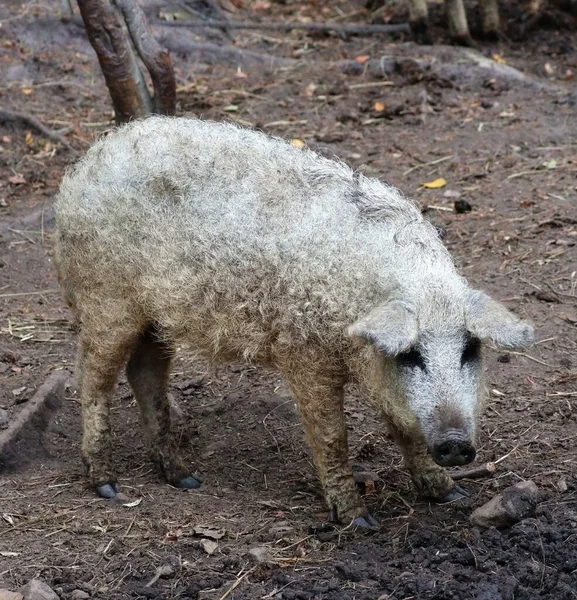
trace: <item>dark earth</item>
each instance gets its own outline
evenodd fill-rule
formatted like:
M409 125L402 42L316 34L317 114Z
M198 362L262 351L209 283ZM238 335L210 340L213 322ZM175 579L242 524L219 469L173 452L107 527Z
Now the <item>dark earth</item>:
M577 82L576 19L553 5L522 41L515 34L520 8L512 1L504 13L506 35L501 42L479 42L475 51L445 45L448 36L439 6L432 11L437 46L417 46L404 36L344 37L268 31L233 32L234 42L218 31L153 28L172 45L204 40L242 50L236 53L172 53L178 85L178 115L231 120L305 143L392 183L417 200L436 225L446 230L445 243L472 284L484 289L536 325L537 344L525 352L487 352L488 405L478 446L477 464L502 459L494 476L462 481L469 498L441 506L418 498L393 444L372 410L352 390L347 404L352 462L373 473L365 487L367 504L382 528L373 534L323 527L327 517L293 403L277 374L247 365L210 368L181 354L175 363L171 392L183 414L177 427L183 454L205 481L200 491L180 491L162 483L147 459L136 407L125 380L121 382L112 404L117 469L125 499L115 502L99 499L87 485L80 458L80 409L71 379L63 405L40 430L27 431L5 462L0 483L0 587L16 590L34 576L43 579L65 600L81 590L98 599L148 598L364 600L516 600L577 598ZM5 428L53 370L74 371L75 333L58 290L52 262L53 198L64 170L77 156L25 123L0 121L0 419ZM61 135L79 154L113 125L113 111L95 56L77 16L64 18L61 2L25 3L4 0L0 8L0 109L27 112ZM359 1L234 1L222 3L232 20L369 22L372 16ZM531 478L539 487L540 499L535 515L503 530L479 530L469 523L470 512L513 483ZM381 10L380 22L405 22L407 9L400 2ZM150 15L169 14L174 7L147 6ZM470 6L471 26L476 34L476 7ZM264 560L257 563L248 551L257 548ZM444 187L422 187L441 177Z

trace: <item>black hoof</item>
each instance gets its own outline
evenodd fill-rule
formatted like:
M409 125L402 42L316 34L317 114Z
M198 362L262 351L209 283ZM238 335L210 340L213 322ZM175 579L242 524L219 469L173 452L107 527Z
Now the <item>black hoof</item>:
M177 487L185 489L196 489L200 487L202 482L199 478L192 476L187 476L182 479L177 483Z
M110 499L114 498L117 494L119 490L117 483L112 483L108 484L104 484L97 487L97 494L103 498Z
M367 513L367 514L356 518L353 522L353 526L355 529L370 530L378 530L380 527L379 523L371 515Z
M460 500L469 496L468 492L462 488L457 486L450 493L443 497L435 499L436 502L440 504L452 502L458 500Z

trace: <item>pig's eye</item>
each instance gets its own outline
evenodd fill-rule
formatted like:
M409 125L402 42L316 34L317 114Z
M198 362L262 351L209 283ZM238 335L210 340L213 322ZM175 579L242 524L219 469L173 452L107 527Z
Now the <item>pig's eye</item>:
M421 353L418 349L414 348L406 352L397 355L396 359L397 363L400 367L413 368L418 368L424 371L426 370L426 366L423 357Z
M461 359L461 366L466 366L464 365L470 364L479 359L480 356L481 344L480 340L477 338L471 337L467 340Z

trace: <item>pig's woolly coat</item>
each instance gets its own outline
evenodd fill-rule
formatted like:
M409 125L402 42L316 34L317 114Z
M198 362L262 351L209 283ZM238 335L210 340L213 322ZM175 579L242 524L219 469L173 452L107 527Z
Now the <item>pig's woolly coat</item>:
M393 294L414 306L422 330L455 320L461 328L466 285L457 273L434 228L423 218L417 206L392 187L354 172L346 165L263 134L234 126L193 120L155 117L128 125L99 141L64 179L56 204L59 235L56 257L69 298L89 336L93 317L97 331L118 321L158 322L172 340L187 342L214 360L249 359L275 364L280 356L312 343L330 348L332 354L342 355L349 343L345 328Z
M77 370L83 410L83 454L90 477L102 495L113 495L116 478L111 459L109 399L119 371L128 360L127 375L139 405L154 461L170 482L187 487L196 483L177 454L171 435L166 389L172 343L184 343L213 361L250 360L278 367L298 401L306 435L328 502L344 518L362 516L366 511L348 467L347 426L343 408L343 384L357 379L379 405L400 445L415 484L423 493L440 499L454 488L453 480L428 456L426 436L440 431L435 414L444 411L446 427L460 427L466 435L474 435L480 365L468 370L466 389L459 363L469 316L477 311L477 335L497 340L501 324L515 319L503 308L494 309L483 323L483 296L474 302L466 283L457 273L434 228L422 216L418 208L390 186L352 171L349 167L283 141L231 125L155 116L126 126L98 142L63 180L55 205L57 224L55 259L64 293L81 324ZM389 357L408 349L418 338L432 375L415 370L413 380L427 378L433 383L417 392L406 388ZM379 352L361 340L363 330L379 339ZM519 339L530 331L519 328Z

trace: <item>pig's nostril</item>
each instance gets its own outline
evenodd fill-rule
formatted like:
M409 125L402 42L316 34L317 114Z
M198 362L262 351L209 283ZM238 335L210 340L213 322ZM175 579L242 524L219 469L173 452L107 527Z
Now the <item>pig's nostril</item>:
M448 442L445 442L438 447L437 452L440 457L445 458L449 456L451 454L452 450L452 444Z
M437 445L433 449L433 457L436 462L443 466L455 466L467 464L473 461L476 455L476 451L470 443L461 441L450 440Z
M435 460L440 463L444 463L450 460L451 456L453 452L453 444L449 442L445 442L434 447L433 451L433 455Z
M474 460L476 455L476 451L472 446L468 445L467 446L461 449L461 456L463 457L464 463L464 464L468 464Z

